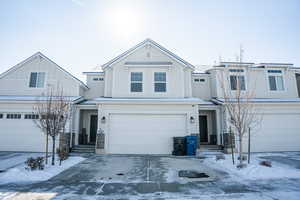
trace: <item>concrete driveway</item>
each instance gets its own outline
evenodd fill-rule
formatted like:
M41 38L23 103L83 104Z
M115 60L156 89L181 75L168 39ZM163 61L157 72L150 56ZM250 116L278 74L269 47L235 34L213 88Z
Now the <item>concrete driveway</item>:
M230 179L229 175L223 172L212 170L209 166L205 166L202 159L185 157L151 156L147 155L143 156L105 155L89 155L86 160L72 167L47 181L28 185L6 185L0 186L0 192L13 194L13 197L6 199L70 199L74 200L79 199L155 199L159 200L166 199L249 199L280 199L281 196L291 195L289 199L295 199L299 193L300 183L300 179L263 180L265 181L239 181ZM191 179L178 177L178 170L195 170L206 173L210 177L201 179Z

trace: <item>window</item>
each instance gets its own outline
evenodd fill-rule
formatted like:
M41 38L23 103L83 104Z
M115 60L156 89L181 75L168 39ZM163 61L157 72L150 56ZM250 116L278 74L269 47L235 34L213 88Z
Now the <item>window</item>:
M268 74L269 87L271 91L283 91L284 89L284 84L283 80L282 71L280 70L268 70L269 76Z
M201 80L198 79L194 79L194 82L199 82Z
M105 79L101 78L93 78L94 81L103 81Z
M141 72L131 72L131 92L142 92L143 90L143 85L142 80L143 82L143 73Z
M244 70L242 69L229 69L229 72L244 72Z
M23 118L28 119L39 119L39 115L35 114L25 114L25 117Z
M231 90L235 90L239 89L241 90L245 90L245 79L243 75L230 75L230 82Z
M200 79L200 82L205 82L205 79Z
M0 119L4 118L3 117L3 114L0 114Z
M21 114L7 114L7 119L21 119Z
M30 76L30 80L29 87L32 88L42 88L44 87L45 77L45 72L31 72Z
M154 91L157 92L166 92L166 72L155 72L154 75Z

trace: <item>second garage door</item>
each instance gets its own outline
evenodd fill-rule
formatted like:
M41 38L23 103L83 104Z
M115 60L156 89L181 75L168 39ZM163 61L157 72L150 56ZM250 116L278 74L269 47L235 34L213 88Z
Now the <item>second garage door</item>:
M251 150L254 152L260 152L283 151L300 151L300 114L283 114L277 113L275 114L264 114L262 118L261 126L252 134L251 139ZM247 145L247 140L245 140L244 146L246 151Z
M171 154L173 147L173 137L178 136L186 136L186 115L159 115L149 114L145 115L139 114L111 114L110 117L110 125L108 143L108 152L115 154Z

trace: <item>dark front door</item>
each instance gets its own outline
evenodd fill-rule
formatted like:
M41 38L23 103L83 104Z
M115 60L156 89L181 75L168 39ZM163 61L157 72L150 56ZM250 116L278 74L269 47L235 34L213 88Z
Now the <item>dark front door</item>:
M208 141L208 136L207 121L207 116L199 116L199 123L200 139L200 143L207 143Z
M97 115L91 115L90 124L90 142L91 144L95 144L97 131L98 117Z

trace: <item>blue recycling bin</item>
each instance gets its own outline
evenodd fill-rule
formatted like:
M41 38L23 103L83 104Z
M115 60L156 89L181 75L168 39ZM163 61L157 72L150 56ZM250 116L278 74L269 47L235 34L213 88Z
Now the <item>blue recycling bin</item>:
M190 156L196 155L197 143L197 136L186 136L186 153L189 157Z

